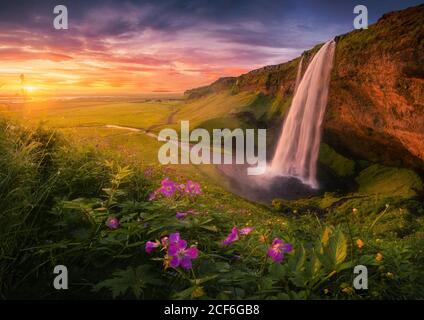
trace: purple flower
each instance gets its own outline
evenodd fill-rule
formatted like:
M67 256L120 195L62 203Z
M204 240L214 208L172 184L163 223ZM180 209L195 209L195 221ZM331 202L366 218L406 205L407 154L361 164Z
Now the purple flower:
M155 242L149 241L147 241L145 247L145 249L146 253L150 254L153 250L159 246L161 244L157 241Z
M233 242L238 240L239 239L238 235L238 231L236 226L234 226L231 231L230 233L224 241L222 242L223 246L227 246Z
M188 180L186 184L186 192L193 195L198 195L202 193L201 190L200 184L192 181L190 180Z
M188 212L177 212L176 214L176 218L180 220L185 218L188 214Z
M153 192L152 192L149 194L148 201L151 201L155 199L157 194L157 192L155 191Z
M183 219L187 217L189 215L194 215L198 214L194 209L190 209L185 212L177 212L176 214L176 218L179 219Z
M186 240L182 240L180 237L180 236L179 232L175 232L177 233L173 233L169 235L168 240L168 245L176 245L180 243L182 241L186 242L184 241Z
M176 268L180 266L184 269L190 269L192 266L192 260L198 258L198 250L196 246L192 246L187 249L187 242L181 239L179 233L174 233L169 236L169 242L168 255L170 258L170 267Z
M109 217L106 222L106 225L109 229L114 230L118 228L119 228L120 224L119 220L115 217Z
M168 178L166 178L161 181L161 187L157 190L161 193L166 197L170 197L174 194L176 190L176 186L174 182Z
M239 230L240 235L247 235L252 232L253 228L254 227L246 227L241 229L240 228L240 232Z
M186 185L184 184L179 184L177 187L178 191L182 192L182 193L186 192Z
M277 263L281 263L282 262L284 258L284 254L287 253L291 252L293 250L293 246L291 244L285 243L280 239L279 238L275 238L272 243L268 250L267 255L272 258L273 261Z

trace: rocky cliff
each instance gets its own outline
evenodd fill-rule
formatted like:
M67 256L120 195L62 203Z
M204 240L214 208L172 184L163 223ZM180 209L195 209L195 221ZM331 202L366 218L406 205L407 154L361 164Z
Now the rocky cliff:
M325 125L325 139L335 146L360 157L393 165L404 165L424 169L424 9L424 5L387 14L366 30L360 30L338 37L336 53Z
M358 30L336 37L337 45L324 127L324 141L344 155L390 165L411 167L424 172L424 4L400 11L386 14L366 30ZM260 116L259 122L266 122L274 137L279 130L279 125L290 104L293 94L297 69L300 57L286 63L265 67L237 77L223 78L208 86L187 91L186 95L189 100L198 99L219 92L228 92L231 96L247 92L254 93L266 98L268 111ZM303 53L303 72L320 45Z

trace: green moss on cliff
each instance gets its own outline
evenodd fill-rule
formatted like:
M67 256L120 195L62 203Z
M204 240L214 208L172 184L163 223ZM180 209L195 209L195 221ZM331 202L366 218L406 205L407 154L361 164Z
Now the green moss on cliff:
M328 145L324 143L321 143L319 155L319 162L325 165L329 168L340 177L345 177L353 175L355 170L355 162L339 154L333 149Z
M423 183L418 175L414 172L410 170L401 168L387 167L378 164L374 164L360 172L359 176L355 179L359 186L358 192L368 194L384 194L394 196L411 197L416 195L416 190L423 190Z

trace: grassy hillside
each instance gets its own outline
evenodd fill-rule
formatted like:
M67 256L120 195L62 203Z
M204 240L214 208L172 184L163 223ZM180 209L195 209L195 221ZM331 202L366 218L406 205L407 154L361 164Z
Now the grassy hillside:
M424 287L422 270L424 233L423 206L411 192L418 182L394 195L391 188L384 194L372 194L382 182L373 178L382 169L369 167L360 174L358 193L348 195L328 194L322 197L293 201L275 200L272 206L253 204L224 190L203 174L202 167L188 169L147 165L139 160L145 155L139 147L140 137L132 133L119 140L122 133L103 128L89 133L78 130L70 141L63 134L40 128L22 127L19 123L1 120L0 125L0 254L0 295L5 298L22 297L53 298L87 297L96 298L201 298L236 299L240 298L287 299L320 298L324 299L423 298ZM179 267L171 268L165 250L156 249L149 254L145 252L146 242L159 240L175 231L200 251L190 270ZM170 198L157 193L155 200L149 200L150 194L159 187L165 176L181 184L191 180L200 182L201 194L186 195L175 192ZM359 263L369 266L370 290L364 292L352 289L352 267ZM70 289L65 292L52 289L52 270L56 264L65 264L70 270ZM266 254L275 237L294 245L282 262L276 262ZM222 245L234 225L239 228L252 227L251 232L226 246ZM410 173L399 172L399 181L414 180ZM146 139L143 144L152 153L156 144ZM118 219L119 227L108 227L110 219ZM188 212L185 218L176 218L177 212Z

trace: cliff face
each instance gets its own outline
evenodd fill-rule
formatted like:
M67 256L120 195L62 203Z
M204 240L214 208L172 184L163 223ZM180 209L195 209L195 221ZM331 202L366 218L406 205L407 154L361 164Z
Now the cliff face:
M384 15L376 24L372 25L366 30L356 30L336 38L337 43L334 64L330 86L329 101L327 108L324 126L324 140L342 154L385 164L411 167L424 172L424 5ZM286 63L262 68L237 77L220 79L212 85L187 91L186 94L189 99L199 99L211 93L228 91L232 96L242 92L253 92L269 98L268 112L266 118L257 120L267 122L270 128L277 128L289 106L293 94L297 69L300 57ZM303 53L303 73L310 60L321 45ZM278 130L271 130L272 139Z
M424 5L385 15L376 23L365 30L354 31L337 39L337 47L325 123L325 137L331 144L356 156L374 161L381 161L387 164L411 166L424 169L424 11Z

